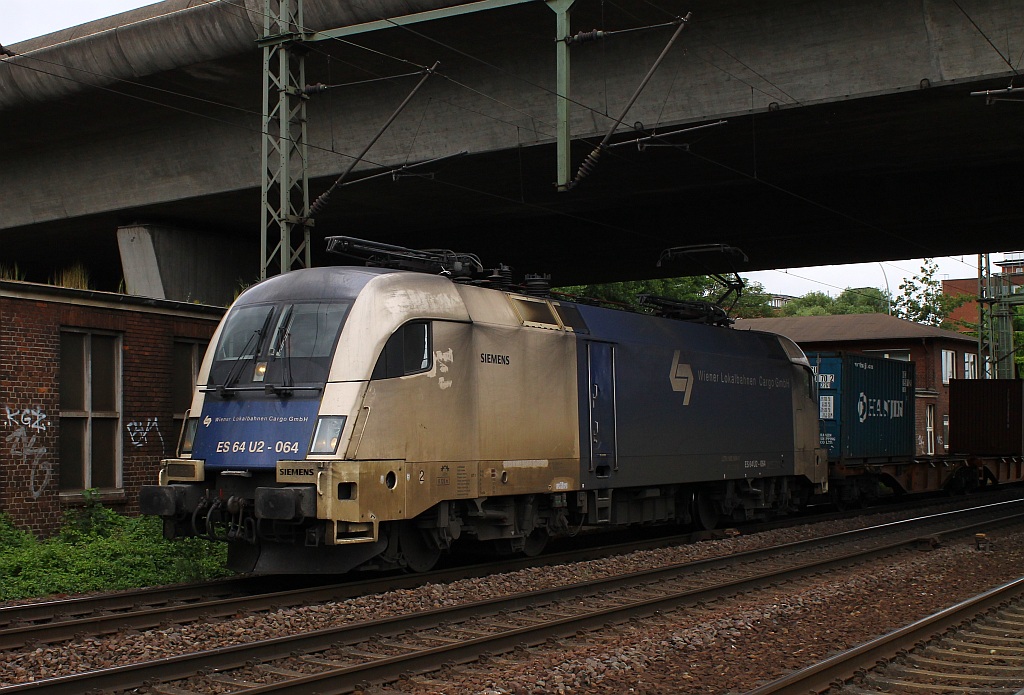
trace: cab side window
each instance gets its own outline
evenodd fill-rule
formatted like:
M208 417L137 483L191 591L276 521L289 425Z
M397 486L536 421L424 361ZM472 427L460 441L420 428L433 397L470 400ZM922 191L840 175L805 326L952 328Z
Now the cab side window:
M430 369L432 361L430 322L410 322L399 328L388 340L373 370L371 379L375 380L398 377L426 371Z

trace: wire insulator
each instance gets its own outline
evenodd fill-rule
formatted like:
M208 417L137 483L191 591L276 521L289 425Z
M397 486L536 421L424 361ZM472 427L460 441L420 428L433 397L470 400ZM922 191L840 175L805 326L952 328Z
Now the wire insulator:
M525 293L530 296L541 297L548 297L551 284L551 278L550 274L528 274L524 276Z
M302 94L309 96L325 92L328 90L328 86L321 83L318 83L313 85L306 85L302 90Z
M573 186L590 174L596 166L603 148L599 146L590 152L580 166L575 178L572 183Z
M583 43L594 41L605 38L607 32L597 29L587 32L582 31L573 36L566 36L564 40L566 44Z
M317 197L310 207L309 214L309 218L315 217L326 205L330 197L331 189L329 189Z

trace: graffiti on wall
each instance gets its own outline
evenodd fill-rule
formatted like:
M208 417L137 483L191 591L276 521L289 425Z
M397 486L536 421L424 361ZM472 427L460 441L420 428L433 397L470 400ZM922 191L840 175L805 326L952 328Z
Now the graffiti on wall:
M166 454L166 449L164 439L159 428L158 418L153 417L140 421L135 421L129 422L126 426L132 446L140 448L148 444L150 435L154 433L159 440L162 452Z
M4 427L13 430L5 437L5 441L10 447L10 453L14 459L28 466L29 470L29 489L33 498L38 499L53 479L53 463L44 457L48 448L35 445L41 433L47 430L47 415L40 410L31 408L13 409L9 406L4 406Z

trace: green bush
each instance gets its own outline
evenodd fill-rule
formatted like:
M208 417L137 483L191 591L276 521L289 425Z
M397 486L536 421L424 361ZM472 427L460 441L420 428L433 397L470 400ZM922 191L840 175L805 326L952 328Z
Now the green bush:
M0 600L93 591L105 591L210 579L231 574L226 568L226 545L197 539L166 541L162 536L162 521L154 517L124 517L106 508L87 495L87 503L83 508L69 512L59 533L47 541L38 541L31 535L14 527L9 518L0 515Z
M33 535L23 530L17 528L6 513L0 513L0 552L4 549L25 547L34 543L35 539Z

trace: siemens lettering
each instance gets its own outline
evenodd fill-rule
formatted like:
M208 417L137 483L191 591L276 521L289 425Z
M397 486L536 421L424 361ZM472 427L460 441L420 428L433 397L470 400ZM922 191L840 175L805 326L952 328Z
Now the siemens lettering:
M313 476L316 471L312 468L279 468L279 476Z
M504 365L510 365L510 357L507 355L500 354L480 353L480 362L482 363Z

